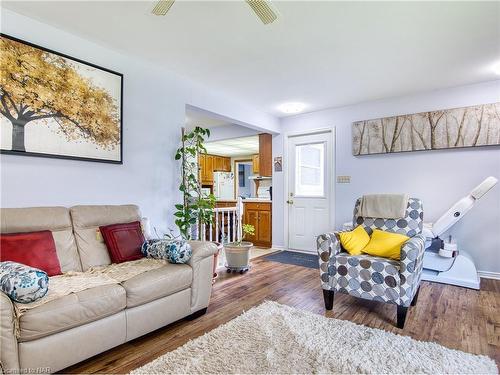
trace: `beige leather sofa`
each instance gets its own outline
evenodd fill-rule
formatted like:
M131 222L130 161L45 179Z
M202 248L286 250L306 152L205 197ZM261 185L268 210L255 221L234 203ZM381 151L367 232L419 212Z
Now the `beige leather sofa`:
M188 264L167 264L161 268L140 274L121 284L101 286L65 296L27 311L19 320L19 338L15 333L13 304L7 296L0 292L0 358L3 371L11 373L19 371L24 373L58 371L92 356L188 316L195 317L205 312L210 300L213 255L217 250L213 243L191 242L193 255ZM11 233L44 230L52 230L62 271L86 271L90 266L110 265L110 259L105 245L96 233L97 228L102 225L140 220L139 207L132 205L118 206L76 206L69 209L62 207L12 208L1 210L1 233Z

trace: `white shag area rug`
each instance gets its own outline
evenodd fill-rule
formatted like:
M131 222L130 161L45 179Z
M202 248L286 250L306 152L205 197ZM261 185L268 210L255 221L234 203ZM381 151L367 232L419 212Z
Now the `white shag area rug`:
M272 302L265 302L236 318L141 367L131 373L136 374L218 374L223 373L250 374L366 373L375 374L400 373L455 374L497 374L498 370L494 361L487 356L475 355L456 350L449 349L435 343L418 341L411 338L337 319L329 318Z

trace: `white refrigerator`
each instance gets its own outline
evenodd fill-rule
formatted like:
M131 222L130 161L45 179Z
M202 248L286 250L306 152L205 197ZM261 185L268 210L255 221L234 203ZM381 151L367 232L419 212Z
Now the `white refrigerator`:
M217 200L230 199L234 199L234 174L231 172L214 172L214 179L213 192Z

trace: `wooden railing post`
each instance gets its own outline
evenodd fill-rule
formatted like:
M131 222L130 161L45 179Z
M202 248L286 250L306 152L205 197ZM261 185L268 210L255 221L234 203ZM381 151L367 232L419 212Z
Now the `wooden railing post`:
M215 215L215 241L220 243L221 242L219 238L219 212L216 208Z
M242 239L242 226L243 206L243 201L241 197L238 197L237 200L236 211L237 219L235 224L237 227L237 241L241 241Z

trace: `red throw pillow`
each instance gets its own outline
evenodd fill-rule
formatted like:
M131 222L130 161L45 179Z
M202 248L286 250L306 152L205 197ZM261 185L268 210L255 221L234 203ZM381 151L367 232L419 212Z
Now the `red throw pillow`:
M145 240L139 220L131 223L107 225L99 227L108 250L108 252L113 263L118 263L135 260L142 258L141 246Z
M60 275L62 273L57 255L55 244L51 231L47 230L45 231L23 233L0 234L0 261L12 261L16 262L45 271L50 276Z

